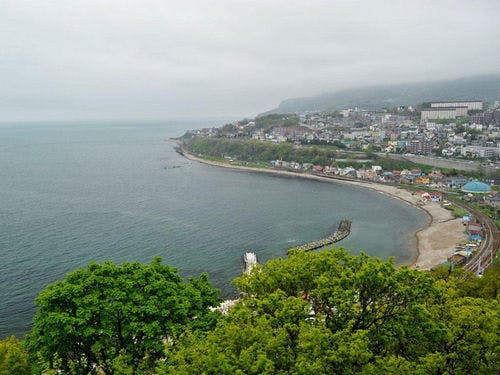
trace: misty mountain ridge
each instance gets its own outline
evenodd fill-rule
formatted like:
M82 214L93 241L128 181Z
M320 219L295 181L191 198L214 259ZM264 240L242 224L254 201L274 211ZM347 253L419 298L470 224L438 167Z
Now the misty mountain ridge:
M348 108L357 107L364 109L376 109L385 107L390 108L401 106L417 105L424 102L441 100L467 100L472 99L490 102L500 99L500 74L494 74L462 78L458 79L388 85L379 85L346 89L314 96L287 99L281 102L277 108L266 113L288 113L308 111L330 111Z

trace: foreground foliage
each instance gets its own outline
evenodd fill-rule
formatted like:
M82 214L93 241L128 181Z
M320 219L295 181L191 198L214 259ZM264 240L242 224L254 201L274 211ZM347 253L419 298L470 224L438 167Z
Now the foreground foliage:
M10 337L0 341L0 375L9 375L13 374L20 375L27 375L31 373L31 367L28 361L28 354L23 349L20 341L14 337Z
M272 260L251 274L237 279L235 283L245 296L215 330L203 335L188 335L182 343L169 347L169 361L163 367L164 373L195 374L258 374L262 373L327 374L385 374L389 373L442 374L493 374L498 367L498 302L494 299L480 299L461 295L456 289L456 280L437 278L428 273L404 267L396 268L392 262L384 262L366 255L352 256L341 250L330 250L317 253L298 252L287 259Z
M81 374L98 373L108 374L129 372L134 373L149 372L163 355L165 342L173 339L186 329L202 330L211 328L218 314L210 312L208 307L219 304L218 293L208 283L206 274L185 283L174 268L161 264L161 259L155 258L151 264L128 263L118 266L109 261L102 264L92 263L85 269L80 269L67 275L66 279L48 286L36 299L39 309L35 317L32 333L28 336L27 343L36 363L42 363L42 367L61 369L63 373Z
M39 307L33 330L26 340L31 362L18 340L12 338L0 342L0 374L27 374L31 371L35 374L370 374L494 374L499 367L499 265L492 266L481 279L465 271L439 267L433 272L418 271L405 266L398 268L391 262L365 255L353 256L340 248L317 252L293 252L287 259L275 259L234 281L243 295L226 317L208 309L218 304L218 293L209 284L205 275L184 283L176 271L156 259L149 265L134 264L93 263L68 275L66 279L47 287L36 300Z

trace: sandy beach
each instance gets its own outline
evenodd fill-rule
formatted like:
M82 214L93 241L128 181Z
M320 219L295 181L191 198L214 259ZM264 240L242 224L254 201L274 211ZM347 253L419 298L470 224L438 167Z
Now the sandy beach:
M426 270L446 260L452 254L454 249L457 244L466 240L466 235L460 218L455 219L450 211L446 209L436 202L428 202L424 204L418 195L396 186L379 184L378 183L357 181L300 173L278 170L231 165L226 163L205 160L183 151L185 157L191 160L220 167L250 171L254 172L284 175L291 177L305 178L323 181L336 182L354 185L375 190L406 202L425 211L429 218L428 225L420 230L416 233L418 257L412 265L417 268Z

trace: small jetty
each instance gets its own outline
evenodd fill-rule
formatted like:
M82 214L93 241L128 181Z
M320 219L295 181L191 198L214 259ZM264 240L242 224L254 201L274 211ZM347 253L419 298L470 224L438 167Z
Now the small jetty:
M247 252L243 254L244 268L243 274L250 274L252 270L258 264L257 255L253 252ZM227 315L229 311L234 305L238 301L239 297L238 298L225 300L216 307L208 307L212 311L220 311L223 315Z
M339 224L338 228L333 235L319 240L308 243L289 249L289 251L293 249L297 249L301 251L310 251L332 244L340 241L345 238L350 234L352 221L344 219Z
M248 252L243 255L243 258L245 266L244 273L248 274L251 273L252 270L258 263L257 257L255 253L251 252Z

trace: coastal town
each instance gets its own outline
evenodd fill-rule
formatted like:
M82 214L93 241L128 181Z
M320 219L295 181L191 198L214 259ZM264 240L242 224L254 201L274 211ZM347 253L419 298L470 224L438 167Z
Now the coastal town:
M448 190L459 189L471 179L462 172L473 171L483 182L493 186L500 186L500 102L489 103L472 101L429 102L414 107L399 107L392 110L370 111L356 108L328 113L307 113L280 115L268 115L249 120L243 120L217 128L205 128L188 132L189 136L207 138L250 139L276 144L290 143L297 147L317 146L324 149L330 146L338 150L341 157L332 157L325 163L303 162L278 158L266 161L274 168L296 171L311 171L325 174L378 182L420 184L435 189ZM378 157L415 164L413 168L389 169L377 164ZM220 155L231 162L239 158L235 155ZM498 205L495 197L489 197L489 202L494 206ZM430 168L421 168L422 163Z
M423 103L414 107L401 107L376 111L352 108L326 113L269 114L239 121L217 128L206 128L187 132L181 143L183 151L205 160L209 157L212 163L237 167L247 166L260 169L358 184L378 189L418 206L428 212L435 227L431 236L423 236L420 247L428 246L427 260L417 259L414 266L428 269L439 264L462 266L480 275L496 255L500 241L498 231L500 204L500 102L488 103L476 100L463 101L439 101ZM455 231L454 240L443 247L437 257L436 244L432 244L432 236L439 237L442 231ZM196 144L204 141L213 142L204 148Z
M193 131L193 135L208 137L247 138L277 143L284 142L292 142L298 145L332 145L348 151L362 151L379 152L409 157L417 155L440 157L471 161L481 161L479 165L486 168L498 166L500 155L500 101L489 104L481 101L472 101L428 102L415 107L401 107L376 111L353 108L327 113L309 112L283 115L275 114L238 121L220 128L205 128Z

